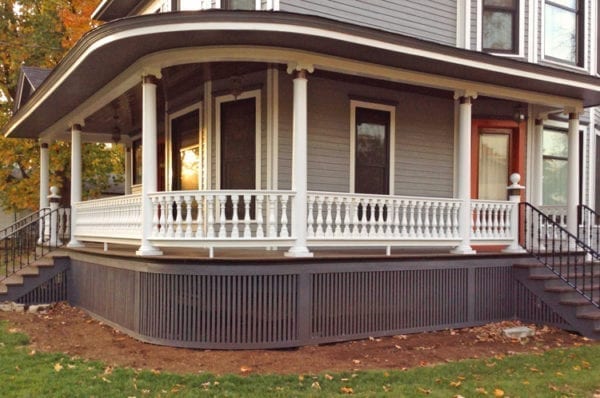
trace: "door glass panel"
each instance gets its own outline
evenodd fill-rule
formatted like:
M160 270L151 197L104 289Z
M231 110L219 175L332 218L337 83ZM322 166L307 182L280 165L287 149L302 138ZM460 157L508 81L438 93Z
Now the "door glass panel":
M356 124L356 144L355 193L385 194L389 193L388 183L389 175L389 136L390 112L363 108L356 108L355 114Z
M200 169L199 124L199 111L196 110L176 118L172 120L171 124L172 142L172 170L173 174L172 183L172 190L197 190L199 187Z
M507 196L506 187L508 183L509 143L509 134L499 134L481 133L479 139L479 168L478 185L479 199L492 200L506 200Z

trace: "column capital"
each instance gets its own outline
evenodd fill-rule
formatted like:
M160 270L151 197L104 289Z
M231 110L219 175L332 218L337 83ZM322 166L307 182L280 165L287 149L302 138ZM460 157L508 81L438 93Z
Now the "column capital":
M544 122L547 118L548 117L541 116L537 116L539 117L535 118L535 126L543 126Z
M570 120L579 120L579 113L577 112L570 112L568 113L569 119Z
M302 71L305 75L301 77L305 77L306 72L311 73L315 72L314 71L314 65L309 63L299 62L290 62L287 66L287 74L291 74L295 72L302 73Z
M48 149L49 147L49 141L43 140L40 139L39 142L40 147L44 149Z
M161 79L162 77L162 73L161 68L155 67L147 67L149 68L144 68L142 71L142 81L146 83L146 78L151 78L156 80L153 82L148 82L156 84L156 81Z
M472 100L477 98L478 97L478 93L472 90L458 90L454 92L454 99L456 100L460 100L462 104L463 103L471 103Z
M144 75L142 78L142 84L147 84L158 85L159 78L158 78L154 75Z

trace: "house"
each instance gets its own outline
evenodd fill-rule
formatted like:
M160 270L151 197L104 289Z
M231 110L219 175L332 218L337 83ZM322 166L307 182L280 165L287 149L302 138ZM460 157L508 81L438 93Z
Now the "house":
M326 1L249 0L183 1L104 0L93 15L107 23L84 36L1 131L7 136L40 139L42 155L51 139L72 141L71 234L64 257L69 301L144 341L181 346L212 348L284 347L396 333L473 325L509 318L559 325L593 337L600 336L598 247L591 239L594 226L596 202L596 107L600 105L597 39L598 8L595 1L507 0L441 0L434 2L344 0L333 5ZM81 202L81 141L105 142L119 140L127 145L125 195ZM43 185L48 176L47 153L41 165Z

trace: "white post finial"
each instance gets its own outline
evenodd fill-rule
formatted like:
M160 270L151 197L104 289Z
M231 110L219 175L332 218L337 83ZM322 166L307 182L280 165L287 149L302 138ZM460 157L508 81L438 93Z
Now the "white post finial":
M48 197L50 208L50 240L49 245L52 247L57 247L62 245L62 241L58 238L59 216L59 204L61 197L59 194L59 189L55 186L50 186L50 194Z

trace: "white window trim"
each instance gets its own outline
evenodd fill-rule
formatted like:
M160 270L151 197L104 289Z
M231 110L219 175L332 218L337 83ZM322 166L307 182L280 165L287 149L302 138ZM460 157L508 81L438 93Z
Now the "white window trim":
M545 12L546 0L541 0L541 7L539 10L541 23L539 31L540 37L540 47L539 51L540 55L540 60L546 63L580 72L586 72L590 63L590 51L587 50L590 44L590 31L589 16L592 11L588 5L589 1L583 1L584 20L582 49L584 52L583 65L576 65L572 64L567 61L562 61L546 57L545 50Z
M355 188L356 138L356 108L364 108L376 110L386 111L390 113L389 162L389 179L388 183L390 196L395 194L394 184L395 178L395 140L396 130L395 126L396 110L395 106L378 103L355 100L351 100L350 103L351 110L350 115L350 172L349 193L355 193Z
M221 142L220 108L222 103L251 98L255 97L255 173L255 190L261 190L261 159L262 161L261 151L261 89L247 91L242 93L236 98L231 94L215 97L215 184L217 190L221 189L221 156L220 152Z
M262 3L261 0L255 0L255 10L261 10ZM221 0L215 0L215 8L221 9Z
M518 21L518 48L516 53L490 52L490 54L501 57L524 57L525 41L525 2L528 0L519 0ZM482 51L483 18L482 9L483 11L483 0L477 0L477 51Z
M171 191L173 174L172 143L172 121L177 118L197 110L199 115L198 134L198 145L202 145L202 125L203 115L202 111L203 107L203 102L201 101L169 114L167 118L165 149L165 191ZM198 187L203 187L202 179L203 173L199 173ZM203 156L201 152L199 156ZM204 164L201 160L200 164Z

